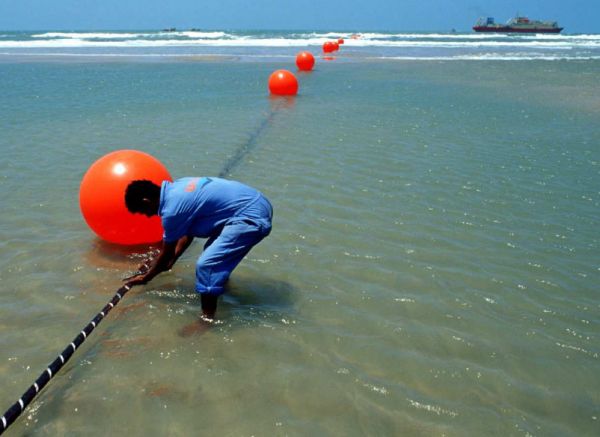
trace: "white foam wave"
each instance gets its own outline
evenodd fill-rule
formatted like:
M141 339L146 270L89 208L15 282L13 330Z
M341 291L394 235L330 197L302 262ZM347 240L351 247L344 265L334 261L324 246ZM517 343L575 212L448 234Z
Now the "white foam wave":
M401 39L447 39L451 38L468 39L479 39L502 38L508 37L504 34L482 34L440 33L375 33L371 32L363 33L333 32L322 33L314 32L313 33L301 34L297 35L301 37L314 38L323 38L334 39L339 38L361 40L378 40Z
M29 41L0 41L0 48L71 48L104 47L126 48L131 47L166 47L189 46L242 47L297 47L311 45L321 45L321 41L278 39L246 39L224 40L199 39L181 40L147 40L139 39L120 41L105 41L87 40L79 38L70 38L68 39L60 39Z
M190 31L184 31L180 32L169 32L168 35L181 36L190 38L203 39L207 39L228 38L234 38L233 36L224 32L216 31L212 32ZM162 32L161 35L165 35Z
M519 37L526 39L551 40L593 40L600 41L600 35L596 34L582 34L574 35L552 34L532 34L528 35L523 35Z
M271 38L239 37L227 39L213 35L200 38L178 39L142 39L108 40L88 39L71 35L69 38L43 39L20 41L10 40L0 41L0 48L19 48L104 47L165 47L188 46L255 47L287 47L320 46L328 39L324 38L292 39L288 38ZM566 50L580 48L600 49L600 40L568 41L508 40L498 41L418 41L413 40L393 41L377 41L363 39L346 41L346 47L379 47L402 48L502 48L553 49Z
M301 38L328 38L326 39L350 38L355 33L347 32L311 32L307 33L294 34L294 36Z
M600 40L596 41L569 42L567 41L529 41L525 40L481 41L383 41L360 40L353 40L347 43L348 46L359 46L404 47L409 48L413 47L452 48L470 48L495 47L548 48L562 49L581 48L587 47L592 48L600 47Z
M558 34L513 34L491 33L358 33L330 32L324 33L312 32L314 33L299 34L293 35L298 37L315 38L326 38L330 39L341 38L361 41L368 40L389 40L406 39L411 40L415 39L424 40L438 39L449 40L496 40L501 39L516 40L556 40L560 41L581 40L593 40L600 41L600 34L582 34L578 35ZM353 34L356 38L351 38Z
M512 54L495 54L470 55L442 56L407 56L375 57L370 59L386 60L413 61L537 61L579 61L600 60L600 56L555 56L541 55L525 56Z
M542 54L532 54L524 55L516 53L485 53L487 54L468 55L424 56L388 56L368 57L362 58L368 60L393 61L585 61L600 60L600 55L596 56L566 55L561 56L555 55L551 56ZM63 57L68 58L177 58L194 58L201 59L205 56L208 58L219 58L228 59L233 57L256 58L283 58L290 59L295 56L289 55L272 55L239 53L239 54L232 53L210 54L205 55L196 53L80 53L58 52L43 53L21 52L0 52L0 56L44 57L55 58Z
M363 33L341 32L308 32L302 33L289 34L289 39L334 39L341 38L360 41L369 40L424 40L496 40L500 39L517 40L549 40L558 41L585 40L600 41L600 34L582 34L578 35L560 34L512 34L490 33L383 33L367 32ZM209 31L190 30L184 31L134 32L51 32L32 34L31 38L44 39L54 38L77 39L119 39L168 37L170 39L180 37L214 39L218 38L263 39L256 35L241 35L237 36L221 31ZM1 35L6 37L11 35Z

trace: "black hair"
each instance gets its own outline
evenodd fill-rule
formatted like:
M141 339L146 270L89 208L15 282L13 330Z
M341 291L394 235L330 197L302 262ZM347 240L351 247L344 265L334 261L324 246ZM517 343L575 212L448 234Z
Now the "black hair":
M125 203L128 210L133 213L143 212L145 204L142 199L159 199L161 187L149 180L135 180L130 182L125 191Z

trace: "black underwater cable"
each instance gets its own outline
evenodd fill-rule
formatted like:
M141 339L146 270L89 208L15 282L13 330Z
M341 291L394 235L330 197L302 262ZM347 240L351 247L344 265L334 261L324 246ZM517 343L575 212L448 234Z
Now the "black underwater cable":
M225 177L231 174L231 171L240 164L245 157L256 147L258 138L269 125L272 121L280 105L276 105L252 134L249 136L248 140L237 148L235 152L226 162L221 170L218 174L218 177Z
M36 396L58 372L71 357L75 351L85 340L103 319L119 302L130 289L129 285L123 285L116 293L103 309L88 324L63 351L46 369L21 397L18 401L13 404L4 414L0 420L0 435L12 424L32 401Z

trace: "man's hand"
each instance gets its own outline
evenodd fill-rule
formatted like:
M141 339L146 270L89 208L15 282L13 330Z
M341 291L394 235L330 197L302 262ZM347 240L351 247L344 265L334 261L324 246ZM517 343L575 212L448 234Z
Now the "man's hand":
M173 243L167 243L163 241L161 250L157 257L149 264L145 263L141 265L138 272L132 276L122 280L130 287L137 285L142 285L148 283L157 275L164 271L168 270L172 265L176 259L175 254L177 242Z

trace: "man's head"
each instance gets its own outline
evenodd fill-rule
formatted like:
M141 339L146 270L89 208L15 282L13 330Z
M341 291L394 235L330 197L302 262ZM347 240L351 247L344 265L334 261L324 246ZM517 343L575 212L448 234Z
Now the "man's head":
M158 214L158 211L160 199L160 186L148 180L135 180L128 185L125 192L125 203L128 210L132 213L139 213L150 217Z

